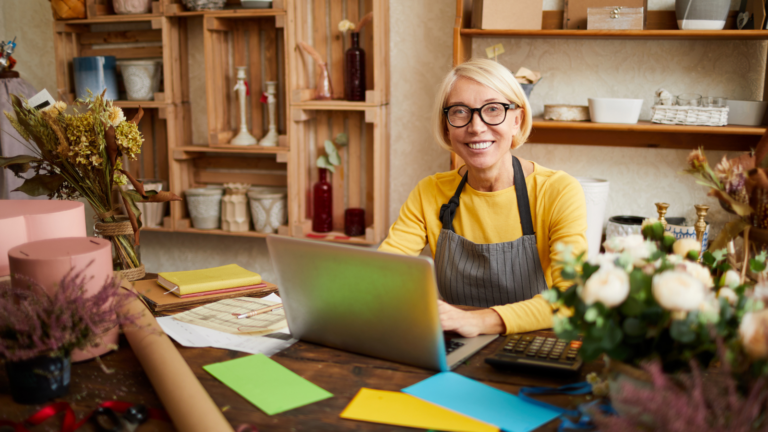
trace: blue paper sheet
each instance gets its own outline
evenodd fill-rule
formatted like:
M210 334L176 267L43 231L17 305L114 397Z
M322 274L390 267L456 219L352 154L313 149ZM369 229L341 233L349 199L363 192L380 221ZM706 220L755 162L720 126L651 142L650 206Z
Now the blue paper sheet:
M558 417L559 413L553 410L526 402L513 395L452 372L443 372L402 390L404 392L451 410L494 425L507 432L528 432Z

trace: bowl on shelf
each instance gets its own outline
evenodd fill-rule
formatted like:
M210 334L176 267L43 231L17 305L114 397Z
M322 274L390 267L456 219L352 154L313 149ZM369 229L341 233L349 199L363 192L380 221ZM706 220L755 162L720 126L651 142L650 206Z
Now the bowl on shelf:
M727 124L739 125L756 126L762 125L767 107L768 109L768 102L761 101L729 100L726 100L726 104L729 108Z
M208 10L222 10L227 0L182 0L186 8L193 11Z
M640 112L644 99L607 98L588 98L590 116L592 122L603 123L635 124L639 119Z
M272 7L273 0L241 0L241 4L244 8L267 9Z

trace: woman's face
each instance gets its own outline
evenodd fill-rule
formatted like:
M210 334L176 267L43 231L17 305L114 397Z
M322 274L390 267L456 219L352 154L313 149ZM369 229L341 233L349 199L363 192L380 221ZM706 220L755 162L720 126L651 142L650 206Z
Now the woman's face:
M471 122L466 126L458 128L452 126L445 120L448 138L455 153L464 160L469 167L474 169L485 170L495 167L508 155L512 145L513 136L519 131L522 118L522 108L506 111L506 118L503 123L493 126L488 125L481 120L478 112L474 112ZM465 78L459 78L454 84L446 103L446 107L454 105L465 105L470 108L479 108L491 102L511 103L498 92L473 80Z

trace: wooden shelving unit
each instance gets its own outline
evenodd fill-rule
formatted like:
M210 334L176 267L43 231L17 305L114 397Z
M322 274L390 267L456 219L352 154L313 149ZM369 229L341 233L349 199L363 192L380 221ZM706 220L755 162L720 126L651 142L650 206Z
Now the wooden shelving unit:
M288 223L278 229L280 234L355 244L377 244L386 233L387 178L388 170L386 105L388 100L388 0L315 0L308 12L304 7L306 3L293 0L274 0L272 9L243 9L237 0L229 0L224 11L187 11L180 0L157 0L150 15L115 15L110 0L87 0L87 19L54 22L54 33L59 97L71 102L74 96L71 58L89 55L112 55L119 59L156 57L163 59L163 87L153 101L113 101L131 117L140 106L146 113L140 125L145 141L140 159L127 165L136 178L157 178L168 181L170 190L183 197L188 188L228 182L250 183L255 186L276 186L288 188ZM297 51L296 41L305 40L329 57L336 98L343 94L343 55L346 45L336 27L343 17L355 22L367 12L374 11L374 22L362 31L361 43L368 57L366 102L314 101L306 66L312 67ZM317 177L316 150L323 141L342 131L350 134L350 145L341 152L345 162L345 179L334 179L334 232L317 235L310 233L311 203L308 192ZM259 99L265 81L278 81L278 147L230 145L240 115L233 90L235 82L235 66L246 66L251 94L247 114L250 130L258 140L267 130L266 106ZM208 128L206 144L193 146L191 135L191 107L187 32L191 17L202 23ZM185 202L171 202L162 227L143 230L261 238L267 235L252 231L241 233L193 228ZM348 207L366 208L366 235L352 238L343 235L343 210ZM96 31L93 25L136 22L136 31Z
M356 244L376 244L386 237L388 194L388 142L387 105L389 100L388 55L388 0L330 0L326 11L325 1L314 1L308 10L305 3L289 1L287 33L289 73L289 139L291 148L289 163L289 226L291 235L319 240ZM330 176L333 189L333 233L312 233L311 228L312 206L312 186L318 181L317 156L324 154L323 142L334 137L344 131L349 137L349 145L339 148L343 168ZM362 102L343 101L343 57L351 36L344 36L338 29L338 23L344 18L356 23L368 12L373 12L373 21L360 32L361 46L366 54L366 100ZM328 63L334 99L330 101L314 100L314 62L297 48L299 40L311 44ZM364 208L366 213L366 236L348 238L344 233L344 211L348 208Z
M746 151L756 146L760 138L766 131L766 127L733 126L717 127L664 125L642 121L635 124L606 124L587 122L563 122L549 121L534 119L532 132L528 142L538 143L683 149L702 147L708 150ZM480 37L567 39L675 40L736 40L751 41L768 40L768 30L735 30L735 13L731 11L724 30L698 31L678 30L674 11L648 11L646 30L563 30L563 11L544 11L542 30L483 30L470 28L472 0L456 0L456 19L453 34L454 39L453 62L456 66L472 57L472 38ZM453 154L452 166L458 166L462 161ZM765 86L763 100L768 97L768 86ZM768 69L766 79L768 84Z

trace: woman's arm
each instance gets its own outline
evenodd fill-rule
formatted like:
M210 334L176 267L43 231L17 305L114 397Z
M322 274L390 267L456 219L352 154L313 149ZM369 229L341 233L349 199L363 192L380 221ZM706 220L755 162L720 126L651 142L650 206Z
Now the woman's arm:
M408 198L401 208L397 221L391 227L387 237L377 249L380 251L415 256L420 254L427 243L427 230L423 207L423 195L420 189L421 183L411 191Z

